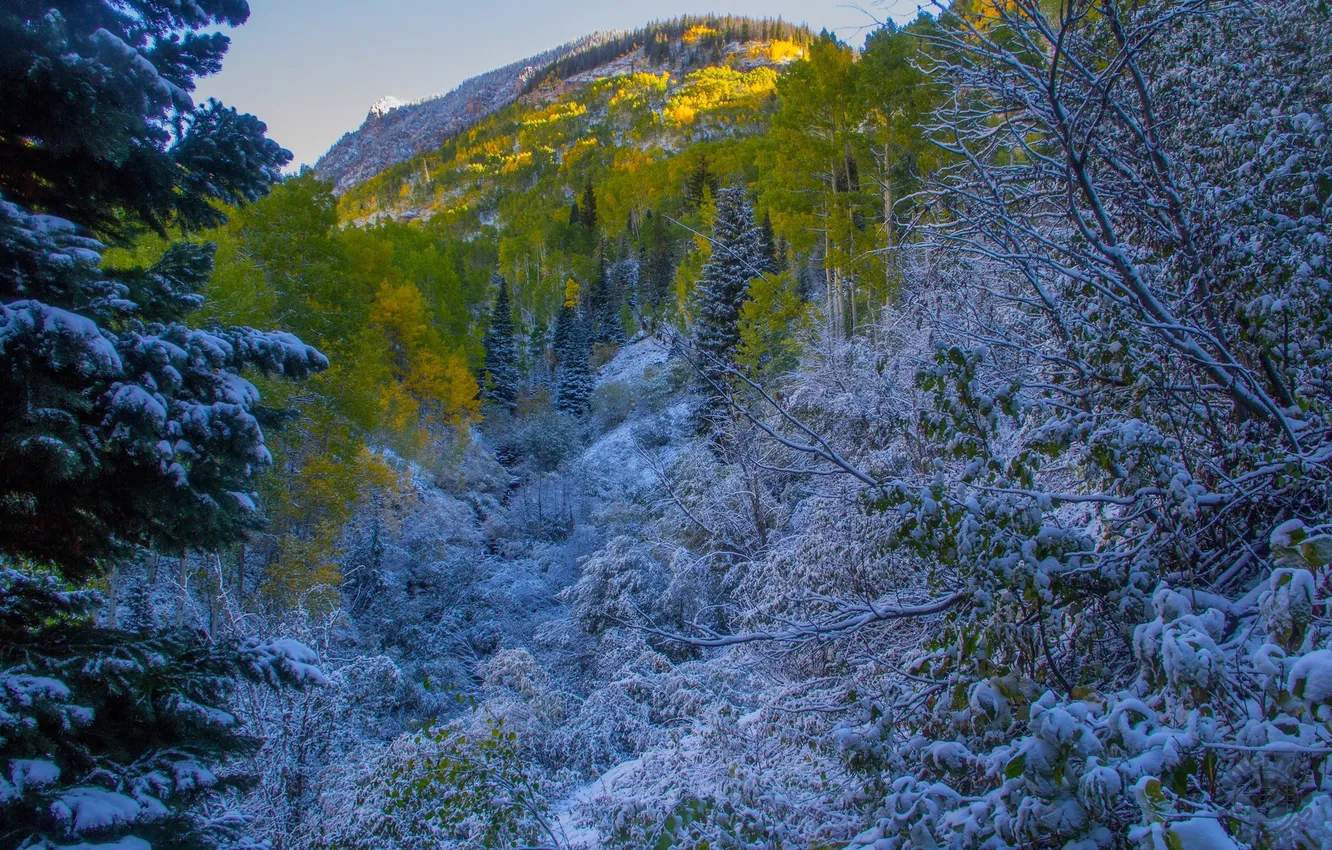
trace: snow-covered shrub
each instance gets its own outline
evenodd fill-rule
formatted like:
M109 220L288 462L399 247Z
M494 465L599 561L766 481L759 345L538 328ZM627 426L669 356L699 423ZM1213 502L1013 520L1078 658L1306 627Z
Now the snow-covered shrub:
M371 756L322 797L320 842L326 846L380 850L433 850L442 846L464 850L531 845L553 839L539 772L521 757L516 735L500 720L493 720L471 733L458 724L437 726L401 736Z
M591 398L590 421L595 433L604 433L618 427L628 417L636 402L635 394L627 384L615 380L599 385Z

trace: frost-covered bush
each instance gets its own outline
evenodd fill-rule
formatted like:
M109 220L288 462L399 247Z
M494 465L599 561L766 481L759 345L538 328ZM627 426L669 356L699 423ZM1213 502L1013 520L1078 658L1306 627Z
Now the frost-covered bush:
M437 726L401 736L371 755L322 796L319 841L326 846L383 850L432 850L443 847L471 850L528 846L553 839L540 773L520 755L516 735L495 719L472 732L458 724Z
M0 816L7 845L30 847L67 846L72 842L181 847L253 846L256 829L236 806L236 792L256 778L248 758L262 745L257 724L248 723L235 705L244 682L265 694L278 685L326 685L312 650L294 640L215 641L194 630L132 632L98 627L92 615L100 600L94 592L70 590L57 579L0 566Z
M628 417L636 402L633 390L626 383L611 381L600 385L594 393L591 400L590 421L596 433L604 433L618 427Z

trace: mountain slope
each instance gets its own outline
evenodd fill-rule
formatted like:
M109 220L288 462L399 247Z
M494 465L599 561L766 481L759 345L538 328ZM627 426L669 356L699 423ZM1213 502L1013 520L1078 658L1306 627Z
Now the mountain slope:
M316 171L320 177L331 182L338 193L380 172L389 166L432 148L514 101L524 90L527 83L557 60L594 43L598 36L593 35L466 80L450 93L400 105L394 98L384 98L372 105L361 127L345 134L317 163Z
M547 100L595 79L652 66L702 64L723 59L727 46L780 39L808 40L808 31L777 21L710 16L699 18L684 17L626 32L597 33L469 79L448 93L405 104L386 96L372 105L361 127L345 134L316 164L317 176L332 183L337 195L383 172L386 168L431 151L521 98Z

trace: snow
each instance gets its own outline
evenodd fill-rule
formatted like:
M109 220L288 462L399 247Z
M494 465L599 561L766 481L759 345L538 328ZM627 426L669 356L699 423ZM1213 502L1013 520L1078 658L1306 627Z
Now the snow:
M281 680L290 678L301 684L326 685L330 682L318 667L318 655L305 644L290 638L263 641L253 638L240 648L253 674L276 684Z
M375 117L382 117L388 113L404 105L403 101L396 97L390 95L382 97L374 102L370 107L368 111L369 115Z
M1291 693L1306 703L1313 711L1332 702L1332 650L1321 649L1308 653L1295 660L1290 670L1287 688Z
M1172 845L1180 850L1238 850L1236 843L1231 839L1217 820L1213 818L1193 818L1172 823L1167 831L1177 841L1167 844L1157 838L1157 847L1161 850L1170 850Z
M126 795L95 787L78 787L64 793L51 806L52 816L76 833L104 829L153 817L166 812L160 803L146 805Z
M578 788L568 796L553 805L551 811L556 833L565 840L568 850L598 850L602 845L600 833L594 826L588 825L580 814L581 810L594 805L598 799L615 793L643 767L643 758L634 758L612 767L595 780Z
M669 352L666 346L659 341L649 337L638 340L622 348L611 361L600 367L597 376L598 386L614 382L624 383L632 387L641 382L647 369L664 364L668 359Z

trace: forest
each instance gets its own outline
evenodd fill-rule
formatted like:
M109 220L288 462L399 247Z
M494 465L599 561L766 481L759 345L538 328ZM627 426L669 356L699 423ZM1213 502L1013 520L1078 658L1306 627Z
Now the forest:
M260 118L194 95L197 80L219 71L246 0L10 0L0 6L0 850L909 850L1318 850L1332 843L1332 14L1324 0L942 0L908 24L878 23L859 46L777 19L689 15L551 50L508 99L427 150L335 187L317 167L296 169ZM348 134L338 174L358 175Z

